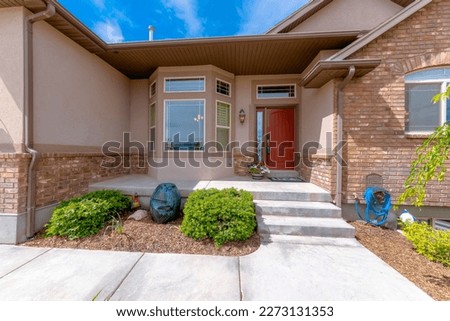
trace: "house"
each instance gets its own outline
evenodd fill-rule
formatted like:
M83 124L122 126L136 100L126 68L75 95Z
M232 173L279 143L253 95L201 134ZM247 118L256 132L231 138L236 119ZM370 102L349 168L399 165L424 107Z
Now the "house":
M429 99L450 82L450 0L313 0L262 35L113 44L106 44L55 0L0 0L0 243L22 242L44 223L42 215L60 201L87 191L89 182L131 173L147 174L157 179L214 179L233 176L240 159L249 155L265 162L273 169L298 171L303 178L331 192L337 205L350 212L355 193L361 194L365 190L367 176L375 173L395 198L400 194L415 150L435 127L450 119L450 109L445 103L432 106ZM450 180L441 184L431 184L426 209L430 216L448 217Z

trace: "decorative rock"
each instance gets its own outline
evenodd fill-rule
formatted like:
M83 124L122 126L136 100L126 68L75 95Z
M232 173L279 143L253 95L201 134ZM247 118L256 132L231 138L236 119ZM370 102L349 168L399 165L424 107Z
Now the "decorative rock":
M128 217L128 219L133 219L137 221L139 221L145 219L147 216L148 218L148 212L145 210L138 210Z

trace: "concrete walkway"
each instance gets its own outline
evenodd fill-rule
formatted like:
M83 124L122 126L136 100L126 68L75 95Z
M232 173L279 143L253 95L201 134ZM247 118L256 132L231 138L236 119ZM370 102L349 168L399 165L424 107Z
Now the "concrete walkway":
M265 244L256 252L244 257L229 257L96 251L65 249L46 249L1 245L0 250L0 301L13 300L93 300L117 300L126 301L149 300L214 300L218 301L259 300L277 301L282 300L418 300L432 300L429 296L361 245L355 240L342 242L336 238L336 242L325 245L276 243Z

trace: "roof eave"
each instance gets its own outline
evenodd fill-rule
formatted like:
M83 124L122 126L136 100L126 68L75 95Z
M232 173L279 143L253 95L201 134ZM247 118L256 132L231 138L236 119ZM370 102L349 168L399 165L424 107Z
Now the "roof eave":
M356 77L361 77L373 70L382 62L378 59L355 59L353 60L335 61L323 60L319 61L303 78L300 85L309 88L319 88L335 78L344 78L348 72L348 68L352 66L356 67Z
M66 21L80 33L84 37L90 41L94 46L98 48L98 50L89 50L92 52L105 51L108 44L105 42L98 36L87 27L79 20L61 5L58 1L52 0L45 0L46 2L50 2L55 5L56 12L60 17Z
M317 1L312 1L308 3L280 22L266 32L266 34L280 33L284 33L288 29L292 29L292 25L296 25L301 24L298 21L304 20L315 12L321 9L334 0L315 0Z
M198 38L167 40L154 41L132 42L105 44L105 50L110 51L114 51L132 49L148 49L160 47L182 46L203 45L211 45L229 43L244 43L272 41L276 41L309 39L332 38L337 38L341 37L345 38L352 37L357 38L366 32L364 31L335 31L331 32L312 33L308 32L303 33L281 34L271 34L257 35L241 36L219 37Z

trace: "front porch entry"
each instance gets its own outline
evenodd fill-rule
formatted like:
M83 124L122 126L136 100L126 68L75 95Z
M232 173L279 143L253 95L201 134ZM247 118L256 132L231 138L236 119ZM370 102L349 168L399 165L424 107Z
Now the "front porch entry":
M263 242L303 243L314 244L338 244L349 245L354 241L354 228L343 220L341 216L341 209L331 203L332 198L329 192L311 183L281 182L274 182L267 179L259 181L252 180L250 176L234 176L234 177L212 180L171 180L179 189L184 204L189 194L198 189L211 188L223 189L232 187L249 191L253 195L254 199L257 222L257 230ZM105 189L112 189L119 190L128 196L137 193L140 201L144 208L148 208L153 191L161 183L168 182L155 179L147 175L127 175L92 184L88 187L90 191Z
M258 160L265 163L270 169L277 170L293 170L295 166L294 154L295 150L295 109L292 107L261 107L257 109L257 124Z

